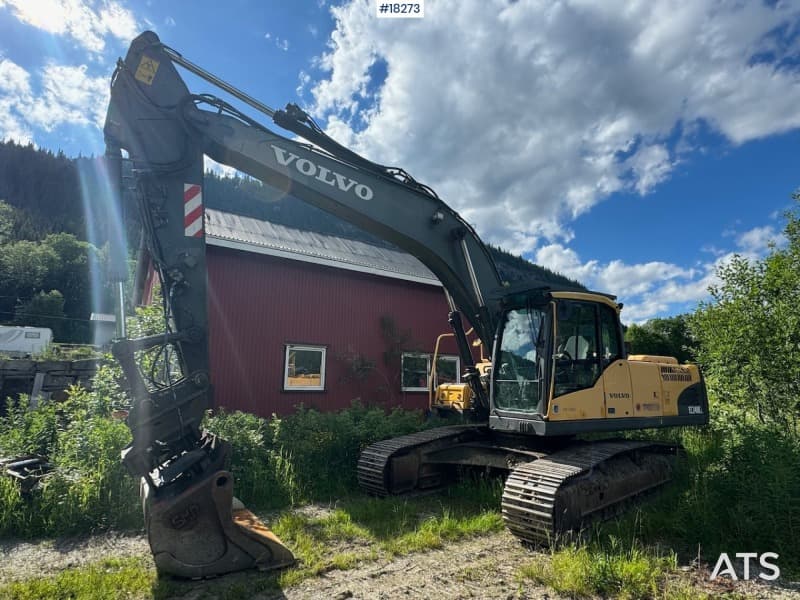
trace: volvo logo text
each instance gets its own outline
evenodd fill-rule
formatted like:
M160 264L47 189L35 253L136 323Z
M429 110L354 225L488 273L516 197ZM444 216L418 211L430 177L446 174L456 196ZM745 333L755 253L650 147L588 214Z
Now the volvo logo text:
M276 159L280 165L285 166L294 165L298 172L345 192L353 191L358 198L367 201L372 199L374 195L373 191L370 187L322 166L316 164L308 159L302 158L277 146L270 144L275 154Z

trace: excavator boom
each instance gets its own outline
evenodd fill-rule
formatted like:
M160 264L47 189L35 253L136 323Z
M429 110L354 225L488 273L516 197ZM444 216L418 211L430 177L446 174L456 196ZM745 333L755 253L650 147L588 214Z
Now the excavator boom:
M153 32L145 32L133 41L125 59L119 61L112 80L111 97L104 129L107 160L118 163L126 151L136 183L135 202L141 217L147 251L161 283L165 312L165 333L143 338L118 340L112 347L132 390L133 403L128 419L133 438L122 459L131 474L144 480L146 523L151 547L160 571L190 577L214 575L252 566L271 568L291 563L291 553L251 515L234 511L233 478L225 469L229 454L228 444L202 429L203 415L213 404L208 359L207 292L202 190L204 154L380 236L419 258L445 284L467 371L472 367L475 392L488 405L461 328L460 310L488 348L502 309L496 295L489 298L485 291L502 289L501 281L489 252L471 226L431 191L403 171L371 163L328 138L305 113L293 105L275 112L183 58L179 53L163 45ZM277 134L217 97L191 94L177 70L177 63L273 117L274 122L314 143L301 143ZM142 374L136 357L147 351L159 353L163 362L178 366L159 382ZM123 172L118 164L111 172Z

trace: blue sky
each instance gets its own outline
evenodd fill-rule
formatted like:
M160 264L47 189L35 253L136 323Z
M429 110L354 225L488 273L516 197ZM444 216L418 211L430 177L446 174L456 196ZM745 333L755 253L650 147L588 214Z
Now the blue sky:
M705 289L716 281L716 268L736 253L755 258L765 254L769 240L780 242L781 213L791 206L790 193L800 186L800 1L775 2L703 0L675 4L667 1L427 0L423 20L376 19L372 0L129 2L114 0L0 0L0 136L75 155L103 152L101 130L110 74L133 36L149 28L186 57L272 106L298 101L340 141L379 163L400 165L431 187L475 225L483 238L621 298L626 322L683 312L708 297ZM211 91L187 77L193 92Z

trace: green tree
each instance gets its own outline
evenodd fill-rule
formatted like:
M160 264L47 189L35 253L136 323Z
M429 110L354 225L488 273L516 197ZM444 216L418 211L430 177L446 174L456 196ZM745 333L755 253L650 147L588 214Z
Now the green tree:
M16 219L14 207L9 204L4 200L0 200L0 245L8 243L12 238Z
M738 256L718 270L720 284L709 289L714 302L702 304L688 322L699 342L698 358L704 370L710 390L721 404L746 419L753 417L766 424L775 425L794 434L798 434L798 413L800 409L800 269L800 193L792 196L797 203L793 211L786 213L787 222L784 233L788 243L782 248L773 247L765 259L753 261Z
M14 308L18 302L27 302L34 294L43 289L45 279L58 263L58 257L52 248L44 246L37 242L24 240L3 245L0 255L0 319L9 320L13 315Z
M43 289L56 289L62 291L64 298L64 312L71 320L64 329L65 341L86 343L90 341L91 333L88 321L92 310L92 285L100 285L99 277L92 278L92 273L99 275L100 271L98 250L91 244L77 239L74 235L66 233L49 234L41 243L57 257L57 261L48 272L43 281Z
M27 301L18 305L14 312L14 324L50 328L53 332L56 341L63 341L65 332L67 330L64 312L64 297L57 289L46 293L42 291L32 297Z
M630 343L632 354L645 354L675 357L678 361L682 363L692 360L696 351L696 341L689 332L687 320L687 315L678 315L673 317L652 319L641 325L634 324L628 327L625 336L626 341Z

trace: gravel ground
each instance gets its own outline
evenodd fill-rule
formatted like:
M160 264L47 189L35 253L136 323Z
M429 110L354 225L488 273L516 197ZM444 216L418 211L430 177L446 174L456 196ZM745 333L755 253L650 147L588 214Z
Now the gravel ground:
M105 533L97 536L70 538L52 541L28 542L0 541L0 584L11 581L55 574L62 570L78 567L112 557L150 556L149 548L146 537L142 534L129 534Z
M252 596L261 600L331 599L336 600L390 600L423 599L450 600L471 598L513 600L528 598L560 598L556 593L530 582L519 582L515 577L516 568L534 557L533 551L521 546L507 531L452 543L443 549L365 563L346 571L332 571L305 581L281 592ZM144 535L126 535L110 533L91 537L33 543L25 542L0 542L0 583L55 574L62 570L81 566L111 557L149 557L149 549ZM708 581L709 570L688 570L678 576L694 583L695 590L718 594L735 591L758 599L800 600L800 585L785 583L779 586L753 582ZM233 585L246 584L259 574L250 572L231 575L218 579L181 584L178 598L184 600L217 598Z

